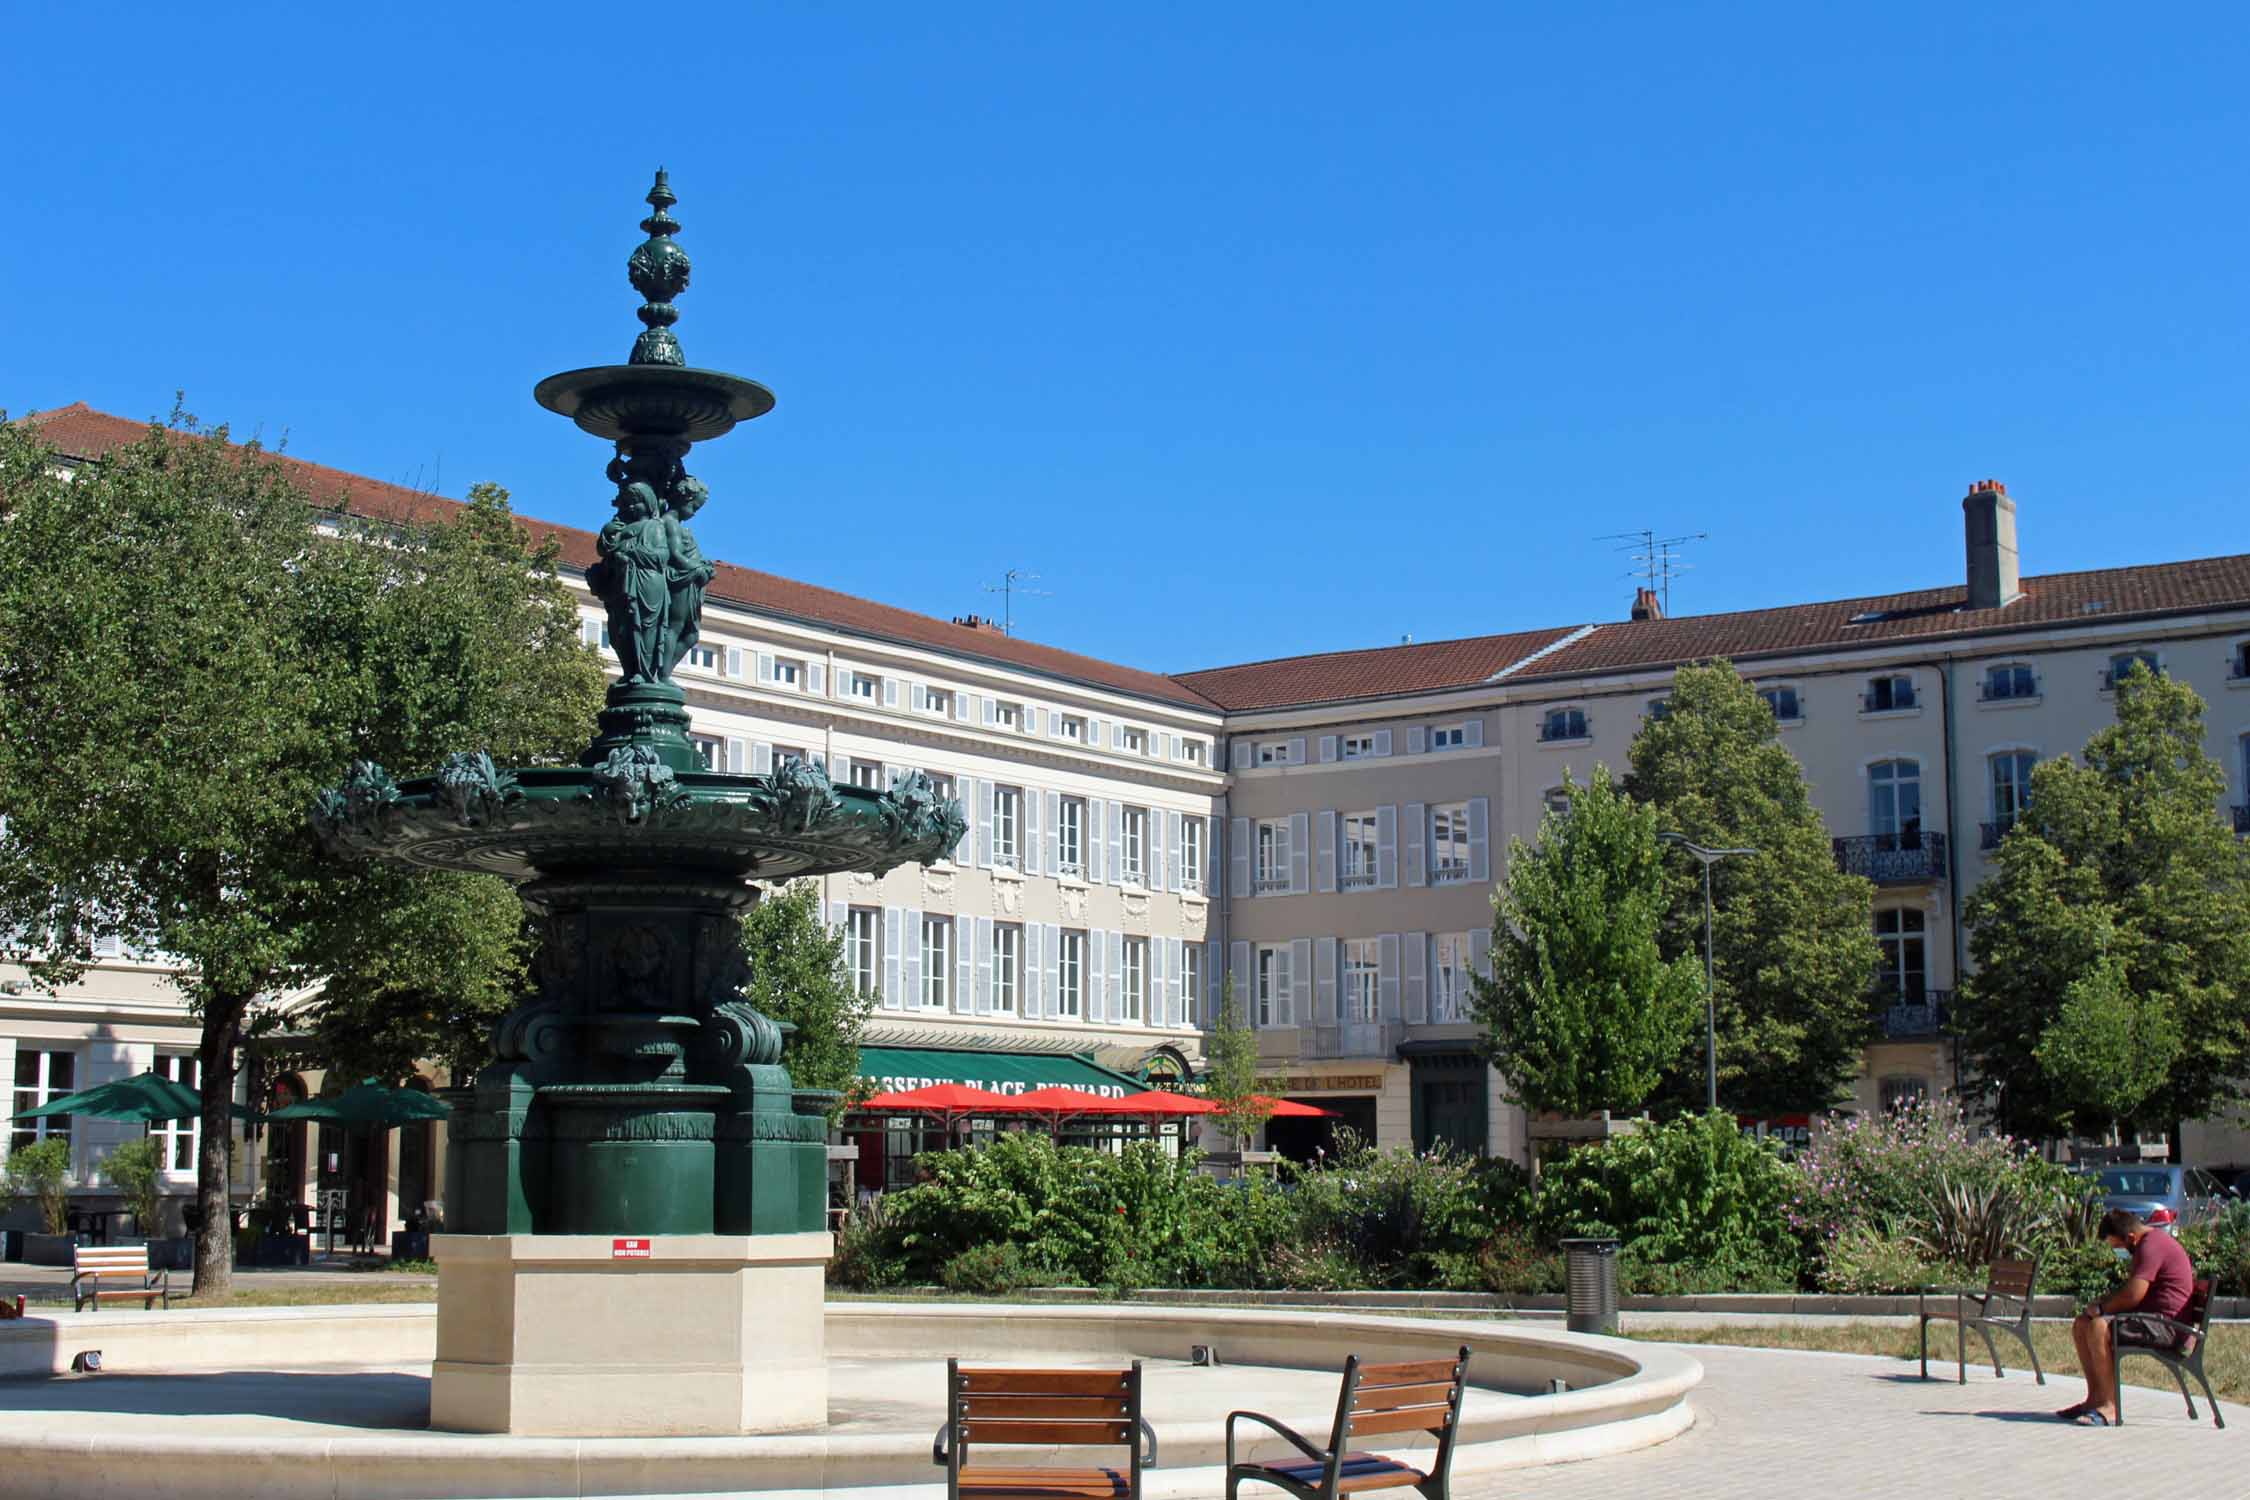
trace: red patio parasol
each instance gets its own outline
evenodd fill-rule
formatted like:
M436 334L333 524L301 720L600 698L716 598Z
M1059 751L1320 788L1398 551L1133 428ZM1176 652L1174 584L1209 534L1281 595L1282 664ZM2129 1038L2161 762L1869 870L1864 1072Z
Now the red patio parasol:
M1184 1117L1205 1115L1217 1112L1220 1106L1205 1098L1162 1090L1151 1089L1110 1102L1122 1113L1151 1116Z
M1058 1118L1083 1114L1112 1114L1123 1113L1120 1100L1085 1090L1059 1085L1048 1085L1011 1098L1011 1102L1016 1108Z
M1260 1102L1271 1105L1269 1118L1303 1118L1330 1117L1332 1112L1313 1105L1286 1099L1277 1099L1270 1096L1251 1096Z
M862 1111L900 1113L911 1112L933 1114L950 1119L961 1116L1021 1112L1016 1099L961 1083L941 1083L910 1090L875 1095L855 1106Z

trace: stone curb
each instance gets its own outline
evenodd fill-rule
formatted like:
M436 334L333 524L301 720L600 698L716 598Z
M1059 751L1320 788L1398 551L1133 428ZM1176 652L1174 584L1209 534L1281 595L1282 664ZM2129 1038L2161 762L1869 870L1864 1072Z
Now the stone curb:
M1391 1311L1562 1312L1567 1308L1563 1294L1507 1295L1441 1291L1320 1292L1283 1290L1141 1289L1125 1294L1124 1300L1161 1305L1231 1305L1354 1308ZM1622 1296L1618 1306L1625 1312L1789 1315L1843 1317L1913 1317L1918 1311L1917 1298L1912 1294L1862 1295L1725 1293L1681 1296ZM1010 1295L1027 1302L1117 1302L1118 1294L1108 1289L1055 1287L1024 1290ZM2074 1298L2042 1295L2034 1300L2035 1317L2069 1319L2077 1311ZM2214 1320L2250 1319L2250 1297L2219 1297L2213 1303ZM1949 1295L1930 1297L1933 1305L1952 1300ZM942 1288L916 1288L942 1294ZM851 1300L833 1293L830 1300Z

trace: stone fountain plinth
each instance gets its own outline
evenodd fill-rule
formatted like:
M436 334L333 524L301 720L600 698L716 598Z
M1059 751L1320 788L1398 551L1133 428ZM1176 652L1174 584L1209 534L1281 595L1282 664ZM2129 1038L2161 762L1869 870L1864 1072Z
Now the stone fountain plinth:
M882 792L832 785L819 765L791 760L764 777L702 770L673 670L696 643L710 568L686 525L708 496L683 465L691 446L772 409L772 394L748 379L687 367L671 329L689 268L667 209L676 201L659 171L628 273L645 300L630 362L560 373L537 386L536 400L614 444L615 517L603 527L589 584L604 604L622 671L579 766L504 769L482 754L455 755L432 775L400 782L364 762L315 809L315 827L336 852L432 869L501 875L515 884L540 931L535 994L496 1028L496 1062L448 1097L453 1105L445 1191L451 1233L432 1238L441 1281L431 1425L452 1430L580 1435L778 1432L825 1421L827 1390L822 1330L828 1096L796 1092L782 1063L783 1029L742 999L748 972L739 927L762 882L943 858L963 834L961 809L912 772Z

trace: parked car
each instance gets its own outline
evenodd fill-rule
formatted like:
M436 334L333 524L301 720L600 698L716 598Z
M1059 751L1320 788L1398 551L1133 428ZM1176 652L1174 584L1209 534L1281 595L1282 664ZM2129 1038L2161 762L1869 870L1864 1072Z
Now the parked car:
M2084 1169L2084 1174L2095 1181L2106 1209L2125 1209L2152 1226L2174 1229L2197 1226L2218 1217L2236 1195L2209 1172L2200 1168L2160 1164L2108 1166Z

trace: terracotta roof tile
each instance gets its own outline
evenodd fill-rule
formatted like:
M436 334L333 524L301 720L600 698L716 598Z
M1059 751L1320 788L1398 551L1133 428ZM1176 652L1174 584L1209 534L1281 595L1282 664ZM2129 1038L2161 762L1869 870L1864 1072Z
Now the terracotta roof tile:
M1177 679L1228 711L1239 711L1382 697L1475 685L1570 636L1573 626L1507 634L1321 654L1215 668L1180 674Z
M1215 704L1172 678L989 631L973 628L720 561L707 597L761 613L947 653L1181 707L1209 711ZM460 507L458 502L283 455L280 460L314 499L375 519L429 523L444 519ZM94 410L82 402L25 417L64 456L90 461L142 437L148 425ZM582 570L595 560L595 533L523 516L532 533L556 537L567 565Z

